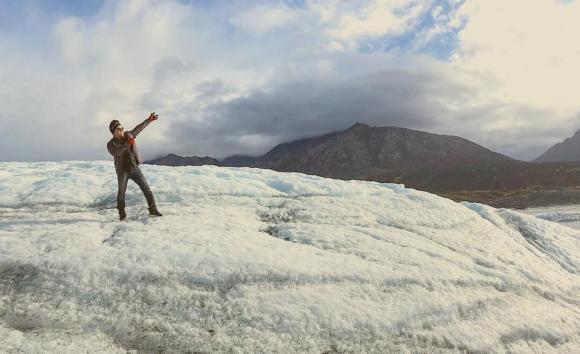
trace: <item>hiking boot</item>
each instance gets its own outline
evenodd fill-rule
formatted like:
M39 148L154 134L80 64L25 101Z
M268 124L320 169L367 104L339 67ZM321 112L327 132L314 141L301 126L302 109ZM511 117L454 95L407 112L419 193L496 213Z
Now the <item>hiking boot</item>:
M119 220L121 221L125 219L126 218L126 214L124 209L119 209Z
M158 216L162 216L162 214L158 211L156 207L151 207L153 208L149 208L149 214L151 215Z

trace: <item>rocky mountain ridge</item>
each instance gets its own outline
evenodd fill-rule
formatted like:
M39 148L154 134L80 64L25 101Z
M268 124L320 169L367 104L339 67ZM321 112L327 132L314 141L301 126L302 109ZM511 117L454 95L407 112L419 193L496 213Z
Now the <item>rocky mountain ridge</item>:
M536 162L561 162L580 161L580 131L579 129L572 137L568 138L561 142L556 144L550 148L544 153L533 161Z

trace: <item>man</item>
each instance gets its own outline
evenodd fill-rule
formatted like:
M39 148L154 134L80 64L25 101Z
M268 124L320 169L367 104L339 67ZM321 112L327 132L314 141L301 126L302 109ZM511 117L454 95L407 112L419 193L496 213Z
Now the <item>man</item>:
M140 161L135 141L136 136L148 125L159 118L153 111L147 119L138 125L131 131L125 132L123 127L117 119L110 122L109 129L114 136L107 144L107 149L114 158L114 163L118 181L117 206L119 213L119 219L122 220L126 218L125 207L125 195L128 179L132 180L138 185L145 196L148 204L150 215L161 216L163 215L157 210L152 192L139 167Z

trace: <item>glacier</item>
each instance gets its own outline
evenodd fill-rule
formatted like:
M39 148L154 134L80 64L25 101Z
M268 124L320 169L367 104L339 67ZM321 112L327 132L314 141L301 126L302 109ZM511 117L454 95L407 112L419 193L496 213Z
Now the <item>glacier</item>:
M149 217L141 191L131 181L126 192L128 221L118 222L116 208L116 180L112 161L68 161L60 162L0 162L0 349L9 353L32 352L78 353L126 352L331 353L392 352L567 353L580 352L580 231L524 213L473 203L460 203L396 184L352 180L348 181L262 169L207 166L174 167L142 165L163 217Z

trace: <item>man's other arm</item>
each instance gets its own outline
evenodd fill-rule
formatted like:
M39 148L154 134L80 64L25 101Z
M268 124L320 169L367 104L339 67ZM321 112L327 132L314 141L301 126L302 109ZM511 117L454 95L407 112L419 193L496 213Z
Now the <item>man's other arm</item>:
M119 156L128 149L129 149L130 146L127 140L124 140L122 144L118 147L113 141L109 141L107 145L107 148L109 152L112 156Z

